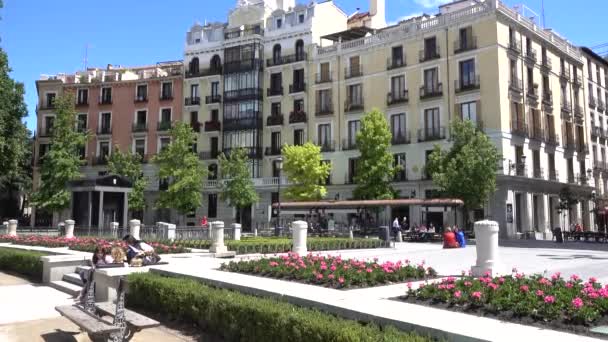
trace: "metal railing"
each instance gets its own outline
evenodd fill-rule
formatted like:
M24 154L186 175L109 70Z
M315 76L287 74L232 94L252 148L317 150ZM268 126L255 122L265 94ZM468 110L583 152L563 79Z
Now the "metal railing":
M457 54L463 52L477 49L477 36L473 36L469 38L471 39L459 40L461 39L454 41L454 54Z
M434 48L436 49L424 49L419 51L419 60L421 63L424 62L440 58L440 51L439 47Z
M400 58L389 57L387 60L387 70L390 70L398 68L405 67L406 65L406 61L405 56L403 56Z
M442 82L435 84L427 84L420 87L420 97L421 99L425 99L434 97L438 97L443 95Z
M392 91L388 93L387 94L387 105L392 105L402 103L407 103L409 100L409 91L407 90L403 90L401 91Z
M200 105L200 97L186 97L185 100L185 105L187 106Z
M430 141L445 139L446 135L445 136L446 128L442 126L440 127L432 127L422 128L418 130L418 140L419 142Z
M480 75L475 75L473 78L457 80L454 81L455 87L455 92L459 93L460 92L471 90L475 90L480 88Z
M299 123L306 123L307 121L307 117L306 112L302 111L292 111L289 116L289 122L290 124Z

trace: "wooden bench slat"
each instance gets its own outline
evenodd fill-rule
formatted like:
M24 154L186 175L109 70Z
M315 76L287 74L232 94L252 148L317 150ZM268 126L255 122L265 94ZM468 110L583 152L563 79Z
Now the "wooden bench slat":
M149 318L131 310L125 309L125 320L129 325L134 327L140 330L160 326L160 323L157 321ZM116 312L116 305L110 302L104 302L102 303L96 303L96 307L99 311L105 315L114 316Z
M77 306L70 305L68 306L59 306L55 308L60 314L91 335L107 335L119 331L121 327L116 327L103 321L97 317L93 316Z

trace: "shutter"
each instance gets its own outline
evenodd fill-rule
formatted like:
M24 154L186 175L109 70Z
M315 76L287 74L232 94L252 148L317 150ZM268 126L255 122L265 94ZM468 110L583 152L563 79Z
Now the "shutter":
M461 111L461 104L457 103L454 106L454 116L455 118L459 118L461 120L463 119Z

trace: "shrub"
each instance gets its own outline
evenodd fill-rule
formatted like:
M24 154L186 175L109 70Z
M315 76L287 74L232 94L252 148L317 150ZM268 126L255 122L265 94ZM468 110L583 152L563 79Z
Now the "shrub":
M161 314L165 317L190 324L194 324L207 332L223 337L225 341L268 341L313 342L338 341L342 342L357 341L430 341L430 339L399 331L392 327L380 328L374 325L365 325L357 322L343 319L315 310L298 307L285 302L247 295L227 290L212 288L192 280L181 278L168 278L149 273L128 275L129 291L126 302L128 307Z
M26 276L32 280L38 282L42 280L43 266L40 258L46 254L40 252L20 250L9 248L0 248L0 270L12 272Z

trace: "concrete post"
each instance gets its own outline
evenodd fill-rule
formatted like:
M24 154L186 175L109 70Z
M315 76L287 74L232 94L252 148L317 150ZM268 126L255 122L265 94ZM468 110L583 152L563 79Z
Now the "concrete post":
M224 244L224 221L215 221L211 223L212 236L213 236L212 244L210 248L211 253L227 253L227 248Z
M9 225L8 221L4 221L3 223L3 227L4 231L3 234L8 234L8 223Z
M13 219L8 221L8 235L11 236L17 236L17 229L18 221Z
M235 223L231 224L231 226L233 230L234 240L239 241L241 240L241 224Z
M258 235L258 230L256 226L253 230L254 237L257 237Z
M110 225L110 227L112 235L118 238L121 238L118 234L119 223L117 222L111 222Z
M292 223L292 229L293 243L292 252L296 253L299 255L305 255L307 252L307 230L308 224L304 221L296 221Z
M139 220L135 219L129 221L129 226L130 230L129 232L131 236L138 240L140 240L140 231L141 223Z
M473 276L478 277L483 276L486 272L490 272L491 275L495 275L499 273L500 263L499 265L498 244L498 240L499 226L497 222L493 221L484 220L475 223L474 228L476 240L476 248L477 258L476 265L471 268Z
M396 242L403 242L403 239L401 231L398 231L396 235Z
M354 238L354 234L352 229L349 229L349 237L352 241Z
M166 233L165 237L171 241L174 241L176 238L176 225L174 224L165 224Z
M63 223L65 223L65 238L70 239L74 238L74 231L75 221L73 220L67 220Z

